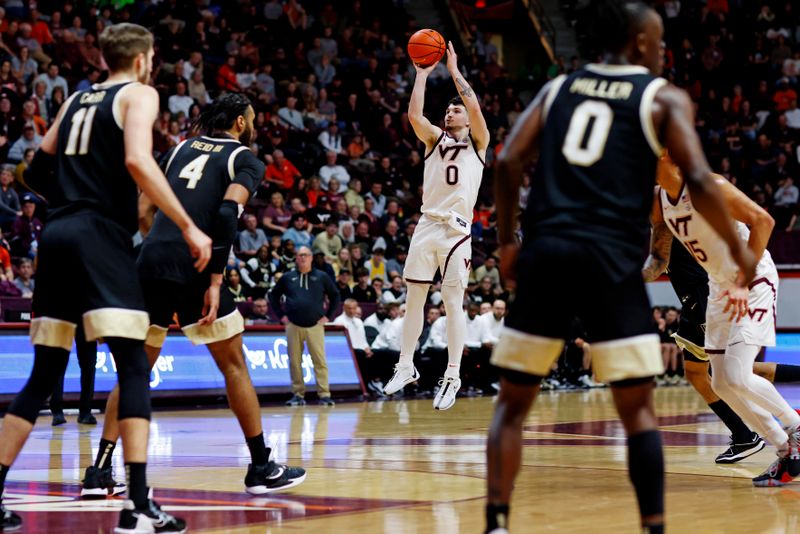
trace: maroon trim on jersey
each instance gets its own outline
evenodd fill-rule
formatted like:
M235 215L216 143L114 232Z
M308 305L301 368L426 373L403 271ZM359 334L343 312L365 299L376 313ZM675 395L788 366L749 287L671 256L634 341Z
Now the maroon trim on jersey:
M669 193L665 190L664 190L666 198L667 198L669 203L674 207L678 205L682 196L685 186L685 182L684 182L681 187L676 200L673 202L669 195Z
M776 311L777 291L775 287L766 277L762 277L755 280L748 285L748 289L751 290L757 285L761 283L767 284L771 289L773 293L773 305L772 309L773 313L774 327L777 332L777 315Z
M427 281L425 280L420 280L405 278L406 283L407 282L425 284L432 284L435 282L432 280Z
M708 354L725 354L725 350L723 349L705 349L705 352Z
M466 241L471 238L471 235L467 235L454 245L449 252L446 258L442 275L442 281L444 281L448 265L452 255L457 248Z
M445 133L444 129L434 145L433 146L428 154L424 156L423 162L424 161L426 161L434 152L436 148L439 144L443 138L445 134Z
M473 148L479 160L485 168L486 164L484 160L480 155L477 148L474 140L470 132L469 131L468 136L469 138Z

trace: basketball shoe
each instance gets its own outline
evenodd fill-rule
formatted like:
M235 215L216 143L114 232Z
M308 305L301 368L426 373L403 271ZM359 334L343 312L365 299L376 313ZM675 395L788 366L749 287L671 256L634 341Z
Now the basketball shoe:
M12 532L21 529L22 523L20 516L5 508L0 501L0 532Z
M765 447L766 443L758 434L752 432L752 439L744 443L734 443L732 435L729 448L717 456L715 460L716 464L728 464L735 463L760 451Z
M433 401L433 407L437 410L446 410L450 408L454 405L456 399L456 395L461 386L461 380L457 377L444 376L439 382L439 389Z
M110 467L103 469L93 466L89 466L86 470L84 479L82 485L80 496L83 498L104 498L120 494L125 492L127 488L125 483L114 481L112 468Z
M417 381L420 377L419 373L413 364L405 364L396 363L394 374L390 380L386 385L383 392L387 395L391 395L399 391L409 384Z
M261 495L291 488L300 484L306 479L306 471L298 467L292 467L274 462L270 460L267 464L261 465L249 465L245 480L246 492L252 495Z
M187 531L186 522L182 519L172 516L161 510L157 503L148 498L147 508L137 509L132 501L128 499L124 502L118 525L114 530L114 534L140 534L159 533L182 534Z

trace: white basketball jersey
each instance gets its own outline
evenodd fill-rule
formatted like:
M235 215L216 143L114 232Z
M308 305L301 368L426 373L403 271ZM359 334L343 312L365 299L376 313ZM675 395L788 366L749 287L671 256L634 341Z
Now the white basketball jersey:
M443 131L432 151L426 156L424 166L423 197L421 212L439 218L448 218L452 212L471 222L474 208L478 195L484 167L484 163L478 153L471 135L462 141L458 141Z
M665 191L661 187L659 193L662 212L665 222L673 234L707 272L711 281L721 285L726 285L733 282L739 269L731 255L728 246L705 219L695 209L691 201L688 189L684 185L677 203L674 206ZM740 240L746 245L749 239L750 231L744 223L735 220L736 230ZM769 252L765 251L759 263L759 271L764 267L772 262Z

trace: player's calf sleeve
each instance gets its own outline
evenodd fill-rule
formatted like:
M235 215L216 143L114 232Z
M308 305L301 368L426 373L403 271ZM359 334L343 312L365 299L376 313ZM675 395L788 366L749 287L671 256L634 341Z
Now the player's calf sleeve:
M124 338L106 338L107 343L114 357L117 369L119 389L118 419L137 418L150 419L151 411L149 379L151 377L143 341Z
M627 437L629 475L637 496L641 516L644 517L663 514L664 508L664 465L662 445L660 434L657 430L650 430Z
M34 349L35 354L33 368L26 384L11 404L7 412L35 424L39 411L46 400L51 395L57 384L65 372L69 357L69 351L59 348L37 345Z

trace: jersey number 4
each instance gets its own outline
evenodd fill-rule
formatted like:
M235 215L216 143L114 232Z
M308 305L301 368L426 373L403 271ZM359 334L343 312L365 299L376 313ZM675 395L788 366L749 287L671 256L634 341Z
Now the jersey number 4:
M188 180L187 189L195 189L197 184L202 177L203 170L211 155L205 154L197 157L183 167L179 174L179 178Z
M93 106L86 108L80 108L72 115L71 126L64 154L69 156L76 155L84 155L88 153L89 144L92 128L94 118L97 110L97 106ZM78 140L80 136L80 144L78 147Z
M563 155L570 164L586 167L593 165L602 157L607 141L613 119L613 111L607 103L599 101L587 100L576 107L573 112L562 148Z

